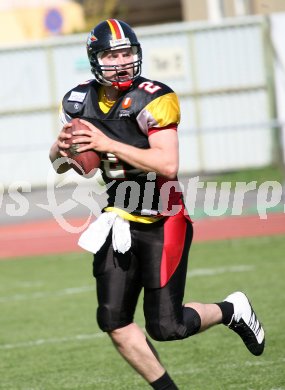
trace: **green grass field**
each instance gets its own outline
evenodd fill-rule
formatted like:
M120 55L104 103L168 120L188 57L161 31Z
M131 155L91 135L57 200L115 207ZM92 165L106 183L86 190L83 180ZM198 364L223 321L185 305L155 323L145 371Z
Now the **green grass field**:
M91 259L88 254L46 256L5 261L0 261L0 390L62 390L66 389L133 390L149 388L143 380L133 372L115 351L108 337L99 331L95 320L96 300L91 272ZM285 390L285 338L284 334L285 316L284 310L285 236L276 236L194 244L191 251L186 296L187 300L213 302L221 300L232 291L241 289L250 296L266 330L267 340L265 353L260 357L254 357L246 350L238 336L223 326L213 328L207 332L183 341L155 344L168 370L182 390ZM141 305L137 309L137 322L144 326Z
M229 181L233 183L238 182L244 182L248 183L252 181L257 181L257 186L259 186L266 181L276 181L280 183L284 183L285 176L284 167L277 166L271 165L273 166L267 166L259 168L241 169L236 171L228 172L217 174L213 174L210 176L205 178L205 181L215 181L219 183L225 182L229 182Z

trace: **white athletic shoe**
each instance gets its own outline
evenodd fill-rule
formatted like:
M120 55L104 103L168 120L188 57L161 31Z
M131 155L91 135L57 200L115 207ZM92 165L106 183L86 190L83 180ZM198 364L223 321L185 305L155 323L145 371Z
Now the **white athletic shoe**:
M250 352L254 355L258 356L262 354L264 349L265 342L265 338L264 331L246 295L242 292L234 292L224 299L224 301L232 303L234 308L234 313L230 322L227 326L239 335Z

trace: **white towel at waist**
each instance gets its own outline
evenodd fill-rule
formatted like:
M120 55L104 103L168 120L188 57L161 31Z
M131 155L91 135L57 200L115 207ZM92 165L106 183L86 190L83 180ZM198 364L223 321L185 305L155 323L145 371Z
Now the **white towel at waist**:
M130 249L131 243L130 225L128 221L124 219L117 214L113 212L104 212L92 223L89 226L81 235L77 244L84 249L93 253L96 253L102 246L105 242L110 231L112 228L112 242L114 250L123 253L127 252Z

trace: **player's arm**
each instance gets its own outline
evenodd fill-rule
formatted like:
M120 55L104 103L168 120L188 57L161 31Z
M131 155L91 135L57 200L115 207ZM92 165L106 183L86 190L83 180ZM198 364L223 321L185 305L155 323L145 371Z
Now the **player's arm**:
M52 146L50 150L49 156L51 163L52 161L53 166L57 173L61 174L67 172L71 167L68 162L69 161L61 161L59 165L58 165L56 161L60 158L66 158L68 154L64 151L70 147L71 146L67 144L66 145L65 140L71 137L71 134L66 133L65 130L67 127L71 127L73 125L70 123L66 123L63 127L56 140Z
M124 161L133 166L147 172L154 172L170 179L175 179L178 171L178 145L177 128L180 118L180 111L178 99L176 94L170 91L169 93L163 94L152 100L141 111L136 119L141 131L148 136L150 148L143 149L110 139L97 128L87 122L83 121L90 129L93 133L76 133L87 136L76 141L88 144L84 147L77 150L79 151L87 150L93 148L98 151L112 153L119 159Z
M111 142L110 148L111 148L110 152L116 155L120 159L130 164L131 165L148 172L154 172L170 179L175 179L178 172L179 163L178 142L177 131L174 129L167 129L152 134L149 138L150 149L141 149L114 141Z
M150 149L142 149L123 143L111 139L93 125L83 120L81 121L90 128L90 131L86 130L80 130L73 133L77 135L81 135L83 136L75 141L78 143L86 143L86 146L79 147L78 152L80 152L91 149L94 149L100 152L111 153L115 155L118 159L122 160L135 167L148 172L155 172L170 179L175 179L178 171L178 141L177 132L175 127L155 132L149 136Z

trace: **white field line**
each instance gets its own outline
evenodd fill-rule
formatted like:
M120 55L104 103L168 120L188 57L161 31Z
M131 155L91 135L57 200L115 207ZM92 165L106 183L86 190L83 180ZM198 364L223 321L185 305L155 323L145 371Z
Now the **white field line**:
M39 281L18 281L10 282L9 284L9 288L13 288L18 289L18 288L23 289L27 289L38 288L42 288L44 285L44 283L45 282L37 280ZM4 291L6 286L0 285L0 301L1 303L1 298L2 290Z
M44 345L45 344L57 344L61 343L68 342L87 340L103 337L106 333L94 333L96 334L84 335L78 335L71 337L33 340L21 343L7 344L0 345L0 350L5 350L19 348L24 348ZM0 303L3 302L20 301L25 300L59 296L82 293L87 292L94 291L94 286L84 286L77 288L70 288L62 290L56 292L44 293L39 292L32 294L20 294L7 297L0 297ZM194 269L188 272L187 277L207 276L213 276L213 275L231 272L245 272L253 270L255 268L253 266L243 265L226 267L214 268L208 268Z
M21 349L24 348L39 346L47 344L58 344L62 343L78 341L82 341L100 338L106 336L106 334L102 332L100 333L77 335L71 337L57 338L43 339L33 340L25 342L10 344L6 344L0 345L0 350L7 350L19 348Z
M16 287L25 288L29 288L42 287L44 285L43 281L21 281L23 282L19 282L15 284ZM11 284L10 285L11 287Z
M208 276L212 276L225 273L235 273L252 271L254 268L254 266L248 265L238 265L236 266L222 267L212 268L208 268L194 269L187 272L187 277Z
M9 296L0 297L0 303L12 302L28 300L63 296L83 293L88 292L95 291L95 287L93 286L86 286L70 288L52 292L37 292L26 294L17 294ZM235 266L212 268L197 268L187 272L187 277L212 276L225 273L233 273L253 271L254 267L249 265L239 265Z
M57 297L69 295L78 294L93 291L95 291L95 287L93 285L91 286L86 286L70 288L65 289L57 291L49 292L38 292L27 294L17 294L9 296L4 297L0 297L0 303L12 302L19 301L37 299L44 298Z
M226 370L232 370L236 369L237 370L245 366L250 367L260 367L273 365L280 364L282 365L285 361L285 358L280 358L282 359L271 360L253 361L247 361L240 363L242 364L230 363L220 364L220 368L221 367ZM189 367L181 370L175 370L174 369L173 374L177 375L194 374L201 372L205 372L203 368L193 368ZM285 390L285 388L273 388L269 390Z

